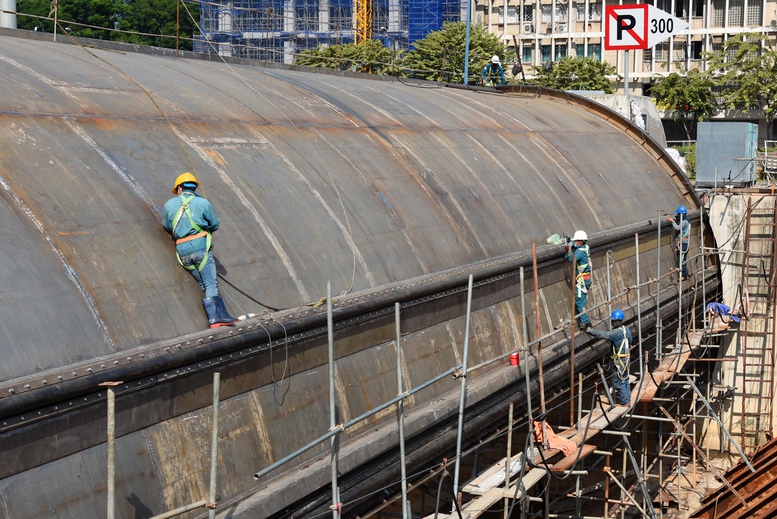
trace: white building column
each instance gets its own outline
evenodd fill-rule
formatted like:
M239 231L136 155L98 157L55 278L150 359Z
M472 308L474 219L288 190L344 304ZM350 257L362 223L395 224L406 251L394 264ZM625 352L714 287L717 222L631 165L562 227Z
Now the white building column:
M0 27L15 29L17 28L17 18L15 13L16 11L16 0L0 0L0 10L10 12L4 12L0 13Z

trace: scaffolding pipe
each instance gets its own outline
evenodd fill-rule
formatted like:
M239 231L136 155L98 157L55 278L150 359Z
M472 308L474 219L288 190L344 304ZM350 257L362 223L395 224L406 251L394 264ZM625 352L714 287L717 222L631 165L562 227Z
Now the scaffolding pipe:
M220 372L214 372L213 377L213 397L211 447L210 472L209 493L208 503L209 511L209 519L215 519L217 475L218 447L218 424L220 393Z
M397 415L399 435L401 482L402 504L402 515L403 519L408 519L407 507L407 486L405 456L404 419L404 399L400 399L397 403ZM396 347L397 379L398 397L403 396L403 390L404 388L401 368L402 364L401 334L400 317L400 305L397 301L395 305Z
M649 513L651 519L656 519L655 511L653 507L652 500L649 495L639 464L638 464L632 448L628 439L628 437L624 437L623 439L630 459L634 468L636 474L637 480L643 495L644 505ZM646 434L646 430L645 432L642 434Z
M608 316L612 316L612 306L611 283L611 272L610 255L612 254L611 250L606 250L606 284L607 298ZM612 328L611 320L607 319L607 328L610 332Z
M709 413L713 418L737 451L742 459L751 471L753 473L755 473L755 469L737 442L735 442L733 438L717 415L713 410L698 388L693 381L691 376L684 374L688 382L694 391L701 400L707 409Z
M532 256L535 304L534 306L536 329L536 337L539 338L541 333L540 308L539 305L539 294L538 273L537 260L536 243L532 242ZM543 415L546 411L545 396L544 389L542 352L542 343L538 339L537 346L537 351L539 374L540 396L540 410Z
M655 304L654 304L656 315L656 335L655 358L662 361L661 335L660 304L661 282L661 227L661 214L663 211L659 210L659 214L657 226L657 246L656 281L657 287Z
M523 369L525 377L526 389L526 395L528 411L527 415L528 417L529 423L532 423L532 410L531 387L530 373L528 367L528 356L529 348L527 344L528 340L525 299L524 267L520 267L520 299L522 322L522 335L524 347L527 353L525 365Z
M628 498L630 503L645 517L651 518L645 511L628 492L622 484L618 481L616 477L612 472L609 467L605 467L603 470L621 490L623 496Z
M466 385L470 322L473 285L473 275L470 274L468 282L467 303L465 321L465 330L463 360L461 372L461 379L459 407L456 458L454 475L453 488L454 493L453 498L458 503L459 482L462 440L465 402L466 398ZM455 502L453 510L457 509Z
M570 389L570 397L569 401L570 411L570 428L575 425L575 354L575 317L570 319L569 327L570 329L570 340L569 344L570 352L570 375L569 379ZM570 291L571 307L571 315L575 316L576 275L577 265L576 256L573 254L571 263L572 269L571 280L572 290Z
M164 513L162 514L151 517L150 519L168 519L196 509L208 506L208 500L205 499L192 503Z
M514 403L511 401L509 405L508 418L508 429L506 450L505 471L505 479L504 488L506 489L510 488L511 457L512 436L513 428L513 423ZM503 519L508 519L509 505L509 497L504 497L504 510Z
M115 515L115 396L113 388L109 387L107 390L107 410L108 414L107 419L107 444L108 451L107 455L108 459L107 500L107 519L114 519Z
M637 311L638 333L638 358L641 360L638 362L640 373L640 380L643 380L644 374L643 365L641 361L643 357L642 340L641 300L640 279L640 267L639 244L639 234L635 233L634 237L635 241L636 276L637 294Z
M327 281L327 327L328 349L329 377L330 430L336 430L335 388L334 377L334 352L333 329L333 311L332 300L331 281ZM338 519L338 496L337 473L337 436L333 435L330 439L331 465L332 508L332 519Z

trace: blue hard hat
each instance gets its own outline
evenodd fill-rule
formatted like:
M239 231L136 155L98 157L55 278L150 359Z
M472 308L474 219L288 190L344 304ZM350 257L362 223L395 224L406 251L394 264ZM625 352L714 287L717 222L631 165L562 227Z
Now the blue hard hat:
M621 321L624 319L624 315L622 311L620 310L615 310L612 312L611 319L613 321Z
M687 209L685 206L681 205L677 208L676 213L677 214L687 214Z

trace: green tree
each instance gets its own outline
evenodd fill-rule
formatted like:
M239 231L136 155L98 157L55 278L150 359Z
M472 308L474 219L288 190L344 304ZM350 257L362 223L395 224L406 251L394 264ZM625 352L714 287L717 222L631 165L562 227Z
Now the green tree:
M413 43L414 49L408 52L403 62L405 73L410 77L456 83L462 83L464 72L466 26L465 22L445 22L441 30L431 32ZM478 84L482 67L488 63L493 55L497 55L504 61L506 53L504 45L498 35L489 33L485 25L475 24L470 27L469 75L468 84Z
M768 37L764 35L748 33L737 35L725 41L721 49L704 55L703 59L708 63L710 72L716 77L716 82L723 87L723 104L728 109L738 109L763 110L769 123L773 120L777 109L777 53Z
M656 83L651 87L650 94L656 101L657 107L671 112L673 120L681 124L685 132L687 140L691 140L692 129L696 123L710 119L717 111L715 95L712 89L714 82L709 73L693 69L685 75L672 73L665 77L657 78Z
M605 76L617 74L615 66L605 62L601 62L591 57L567 57L549 65L532 67L536 76L532 83L545 87L563 90L600 90L609 94L615 91L612 82Z
M130 42L139 44L175 48L177 0L58 0L58 20L61 27L58 31L65 29L71 35L80 37ZM51 0L17 0L17 10L20 14L17 19L17 26L22 29L54 32L52 5ZM180 48L191 51L192 45L190 39L197 29L195 23L199 21L199 4L186 5L193 16L188 16L187 11L181 6L180 26L180 35L184 37L180 42ZM112 31L116 28L137 34L128 34Z
M392 63L398 62L401 58L402 52L393 52L391 48L386 48L379 39L372 39L359 44L348 44L332 45L315 49L304 50L296 55L294 63L298 65L323 68L329 68L343 70L351 70L357 72L366 72L387 75L393 74Z

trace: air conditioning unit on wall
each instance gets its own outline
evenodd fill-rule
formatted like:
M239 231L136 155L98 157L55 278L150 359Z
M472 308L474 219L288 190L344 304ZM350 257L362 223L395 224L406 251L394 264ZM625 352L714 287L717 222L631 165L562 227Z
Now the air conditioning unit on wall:
M526 33L534 33L534 25L530 23L524 23L523 26L523 32Z
M567 32L568 28L568 27L567 23L563 22L557 24L557 32Z

